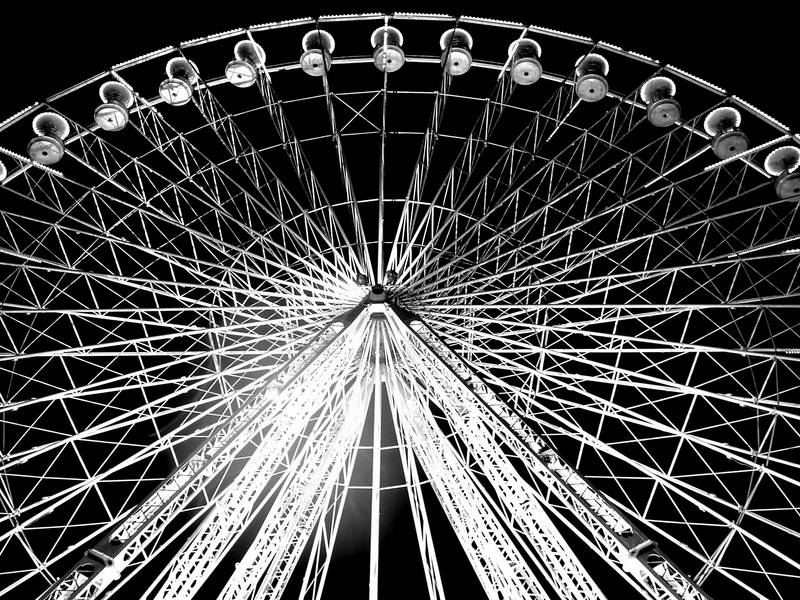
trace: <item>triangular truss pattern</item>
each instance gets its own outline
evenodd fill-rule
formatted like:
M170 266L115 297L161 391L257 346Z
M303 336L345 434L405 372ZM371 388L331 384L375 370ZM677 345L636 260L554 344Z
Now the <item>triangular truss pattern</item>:
M300 597L321 598L362 433L372 406L373 440L370 569L370 598L378 598L381 410L388 406L397 439L429 596L433 599L445 597L420 483L422 476L432 488L487 598L586 600L606 597L561 531L567 526L645 599L702 599L708 597L609 502L572 468L506 404L419 318L396 304L368 300L331 321L300 352L252 390L238 411L218 426L205 443L42 597L56 600L96 598L126 571L135 571L191 503L202 503L201 519L189 521L183 547L170 558L143 597L165 600L194 598L231 549L250 531L247 548L218 596L224 600L281 598L304 552L309 550Z
M538 26L465 16L368 13L266 23L188 41L120 63L0 123L0 597L43 598L338 597L368 587L370 600L402 590L410 597L568 598L639 597L663 600L732 597L794 599L800 571L800 403L800 249L800 170L778 174L771 166L796 155L800 136L761 111L703 79L610 44ZM641 93L655 84L671 89L681 118L664 128ZM588 58L607 67L604 98L584 98L579 86ZM43 164L38 122L70 131ZM193 67L185 98L166 95L176 64ZM475 39L475 56L454 72L449 61ZM520 51L532 42L546 50L544 63ZM519 76L520 65L537 66L538 81ZM735 128L711 134L721 113ZM304 59L322 55L321 71Z

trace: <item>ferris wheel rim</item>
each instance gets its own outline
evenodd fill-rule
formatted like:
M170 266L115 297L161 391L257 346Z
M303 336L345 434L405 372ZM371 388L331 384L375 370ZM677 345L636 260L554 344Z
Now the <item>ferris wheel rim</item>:
M407 245L406 251L419 257L424 256L426 252L435 254L442 259L442 264L436 266L437 271L429 272L414 282L417 286L416 290L408 296L408 301L419 304L420 310L420 315L427 317L430 323L442 326L442 335L455 343L459 338L453 334L460 328L464 330L469 329L463 323L477 323L479 319L489 319L491 318L473 314L463 317L464 320L460 326L456 321L463 318L456 313L456 304L459 300L458 295L448 296L440 296L439 305L426 310L426 304L436 297L437 289L431 279L441 273L447 273L449 266L455 263L457 258L462 258L463 273L474 275L480 273L478 266L484 271L485 275L473 277L469 288L458 282L459 271L447 275L447 285L438 288L438 292L447 292L460 293L477 298L484 296L491 299L494 294L501 298L503 292L493 288L490 284L494 278L496 283L500 282L499 276L493 276L492 272L485 269L490 268L490 262L481 265L477 261L474 266L460 254L458 237L456 242L451 241L449 246L436 245L440 238L436 237L423 242L412 242ZM283 246L277 247L278 258L271 257L272 264L278 268L282 267L297 280L283 281L284 287L277 290L275 297L283 297L288 302L296 301L309 289L314 288L310 281L314 275L335 282L337 278L337 272L349 264L349 277L353 276L353 264L348 262L346 250L352 242L337 241L332 234L325 247L321 249L315 247L311 249L318 253L318 257L322 257L327 262L314 273L308 274L301 271L303 267L313 263L313 257L303 257L301 251L293 247L291 242L286 242ZM0 133L17 122L42 108L49 109L49 104L72 92L87 86L94 85L101 80L110 76L119 81L124 81L119 73L129 66L151 61L163 60L167 55L173 55L177 51L180 55L184 50L201 46L205 44L225 39L245 36L250 37L253 33L276 30L284 27L326 23L334 23L351 18L350 16L333 16L309 20L302 19L295 21L257 26L249 28L233 30L229 32L189 41L178 46L151 53L114 67L109 71L101 74L85 82L67 90L65 94L58 94L52 97L43 105L36 105L9 118L0 125ZM215 289L216 294L230 294L231 298L242 295L254 303L252 307L245 305L233 312L239 312L246 317L254 317L259 311L261 306L265 307L270 306L266 301L261 305L257 304L259 300L267 300L269 296L264 292L264 287L272 282L276 282L280 279L270 275L265 271L256 273L254 279L259 280L257 285L249 283L248 261L253 261L260 258L257 253L259 245L259 239L255 237L244 246L233 262L241 261L242 266L227 265L225 274L215 275L209 278L210 283L205 284ZM776 136L773 140L751 149L752 151L761 150L774 146L779 143L786 143L786 139L793 139L796 144L799 140L797 135L792 135L784 126L765 115L753 107L741 102L735 97L727 97L724 91L685 73L668 66L662 67L650 59L634 53L627 53L616 47L600 42L593 42L587 38L582 38L572 35L570 39L582 41L587 51L591 48L605 52L614 52L616 56L626 56L651 66L657 72L663 72L673 76L681 78L681 86L684 86L687 80L717 94L719 98L719 102L716 107L726 103L738 107L751 116L756 116L767 123L775 130ZM389 19L396 23L401 24L404 20L409 21L417 18L436 22L449 23L456 23L459 27L479 24L492 26L531 34L539 36L553 35L557 37L562 36L570 37L570 35L534 27L525 27L520 24L511 24L488 20L474 19L467 17L458 19L436 15L413 15L409 14L393 15L380 15L374 14L352 17L355 20L382 20ZM296 237L294 244L302 241L302 236L295 231L295 226L312 217L318 219L317 225L324 222L325 212L329 211L333 212L348 205L348 200L340 200L336 202L330 202L324 205L317 206L303 214L294 214L280 223L275 224L263 234L268 237L275 234L288 232ZM332 299L343 297L336 294L351 294L346 300L341 300L340 304L345 305L357 297L357 293L351 288L342 283L341 288L331 293L327 300L324 295L318 301L319 305L315 307L316 313L311 313L305 317L306 324L297 326L297 331L313 329L315 322L319 322L320 318L331 316L333 309L330 303ZM8 176L2 184L4 187L13 183L15 179L23 176L24 172L30 168L39 169L46 173L54 172L60 175L56 167L50 168L31 162L10 150L0 147L0 153L19 161L19 168L14 171L9 171ZM678 122L677 127L686 130L692 138L697 137L707 143L711 136L703 130L702 123L703 116L699 115L693 118ZM89 137L98 131L99 125L95 124L88 127L77 127L73 129L76 133L64 141L68 152L72 147L77 148L85 138ZM456 222L463 218L467 220L471 219L477 222L478 218L474 213L462 212L456 207L436 206L432 203L429 207L430 212L438 211L447 212L451 215L445 222ZM736 156L731 160L724 160L708 166L711 168L728 165L735 161L741 162L764 177L762 187L769 182L769 175L750 160L750 155ZM498 386L502 387L503 381L492 372L489 361L480 362L484 359L477 358L473 355L471 363L478 372ZM335 56L332 59L332 68L337 69L346 65L352 65L373 64L373 57L368 53L363 56L339 58ZM737 329L736 339L745 340L747 336L741 325L738 317L734 318L734 310L740 310L734 307L735 303L731 302L726 306L719 307L729 314L728 325L733 329ZM755 295L748 299L752 304L763 306L767 305L768 297L764 297L759 290L759 281L755 280L752 272L745 270L744 277L749 279L751 288ZM638 115L643 116L645 105L635 99L638 89L627 94L615 93L608 94L612 101L616 103L626 102L625 98L634 97L629 103L636 110ZM245 330L260 323L257 318L249 323L236 323L228 326L216 325L207 329L209 333L231 332L238 330ZM769 255L757 254L738 254L732 258L729 256L724 259L732 263L737 261L746 265L753 264ZM301 69L300 65L295 62L269 66L262 65L264 73L268 74L289 71L295 71ZM198 91L210 91L227 81L223 74L208 81L200 80L197 86ZM440 58L436 56L421 56L407 55L406 61L409 65L420 64L439 64ZM476 60L472 65L473 68L490 72L498 71L502 73L505 63L493 63ZM132 109L132 114L146 109L141 106L146 106L148 111L164 102L163 98L157 96L149 99L139 97L143 104ZM557 435L574 436L575 432L570 430L564 423L561 432L556 431L554 423L543 420L538 417L531 417L543 429L551 426ZM545 74L544 80L559 83L567 89L571 88L573 84L568 75ZM360 206L368 206L377 202L391 204L392 198L370 198L363 197L354 199L353 204ZM559 123L557 118L546 115L543 119L564 128L568 134L576 133L580 127L567 122ZM177 131L179 135L206 132L214 128L211 122L200 123L195 129L188 132ZM751 514L746 504L740 504L738 508L738 517L732 520L726 518L722 521L738 522ZM519 254L530 262L539 255L535 249L531 250L523 245L518 250ZM213 264L212 259L201 259L195 256L193 267L201 272L203 268L210 268ZM723 393L704 391L701 395L703 398L712 397L724 402L730 401L734 403L741 400L725 398ZM721 354L726 353L736 353L736 349L710 345L704 349L711 356L714 350ZM740 354L750 360L751 357L766 358L769 354L762 350L751 352L749 348L747 351L742 350ZM500 228L500 222L495 224L486 221L485 226L491 232L493 227L495 228L492 237L503 237L505 231ZM750 483L746 495L750 496L759 484L755 481L757 469L750 470ZM202 308L199 304L195 307L194 305L181 307L167 307L175 310L200 311L205 310L212 311L217 307ZM164 250L152 253L151 257L153 261L173 258L168 251ZM231 156L218 163L210 160L208 169L212 169L212 162L217 167L224 165L231 165L239 159ZM195 184L194 178L203 174L204 169L200 169L197 173L187 174L185 179L179 180L179 184L189 183ZM464 95L450 94L449 91L442 96L447 99L478 100L478 96L472 97ZM578 170L567 161L556 165L566 173L573 172L577 174ZM706 264L694 265L699 273L696 280L698 284L702 284ZM769 457L772 453L776 430L772 430L765 455ZM785 348L779 346L775 337L769 337L774 354L780 354ZM632 516L644 519L643 515L635 514L634 508L624 505L615 499L620 508L624 509ZM363 240L363 246L367 253L370 254L370 249L382 243L371 240ZM651 195L655 196L663 191L657 187L646 194L631 201L632 204L637 200L647 199ZM270 147L253 148L253 155L279 148L280 144L275 144ZM344 139L355 136L366 136L375 135L375 132L342 133ZM553 266L558 261L564 261L565 269L570 255L556 256L546 260L553 261ZM219 246L218 251L222 254L229 243L221 240L214 240L214 245ZM307 144L317 139L321 139L325 136L298 138L299 144ZM625 150L612 144L613 148L627 153L632 157L639 152L641 148ZM754 366L746 373L753 381L753 388L757 387L755 366ZM131 161L127 166L120 166L118 173L123 171L138 160L139 155L134 155L129 157ZM288 101L299 105L304 101L309 101L311 97L301 97ZM608 186L608 192L622 201L623 197L612 188ZM517 110L522 108L509 104L504 104L498 108L505 110L511 108ZM459 143L465 144L469 138L465 135L461 137L453 136ZM644 337L639 350L649 352L653 351L651 347L643 344ZM541 251L541 256L548 256L552 250L543 246ZM484 222L473 229L477 234L480 238ZM63 270L61 282L68 282L68 270ZM501 317L494 317L494 323L498 325L506 325ZM601 333L592 332L587 334L592 340L596 337L602 337ZM547 277L554 278L558 276L556 270L551 273L543 272ZM780 408L780 398L776 401L779 406L771 408L776 416ZM476 334L477 339L491 335L484 331ZM232 113L228 116L232 118L241 117L245 112ZM532 213L526 217L530 223L535 223L535 218ZM547 328L548 332L558 332L558 325ZM269 107L256 107L251 111L267 111ZM753 248L746 248L744 252L752 252L754 248L758 250L757 244L753 243ZM781 360L788 362L799 360L788 356ZM725 296L722 290L717 295L721 303ZM289 311L288 305L280 306L276 310ZM404 282L402 269L398 269L401 284ZM512 233L505 242L510 243L515 241ZM610 279L618 278L621 282L626 275L616 275ZM659 139L667 139L670 133L665 132ZM157 341L159 337L150 335L150 342ZM410 204L409 200L398 196L401 202ZM481 346L476 344L472 341L474 348L481 352ZM552 234L557 241L556 234L560 235L564 233L557 230ZM675 343L665 339L662 345L669 345ZM182 302L182 296L175 294L176 301ZM630 313L627 318L633 319L637 318L636 314ZM771 321L767 320L766 327L770 329L773 325ZM317 94L316 99L324 98L327 94ZM492 144L487 136L485 142L487 147ZM702 558L700 551L694 551L697 558ZM713 257L717 263L722 264L724 260ZM367 94L369 91L359 91L352 94ZM162 196L169 185L156 195ZM780 239L777 243L786 243L789 239ZM566 307L571 297L567 296L564 303ZM202 202L211 205L210 201L202 198ZM726 213L721 216L729 218L732 213ZM588 444L587 440L583 440L581 448ZM243 288L246 277L248 281L246 285L250 288ZM791 414L787 409L783 409L783 414ZM286 316L286 321L292 321L293 317ZM420 208L424 206L424 202L418 201ZM703 214L699 206L696 214ZM681 242L680 238L675 238L675 244ZM326 253L329 250L333 258L329 258ZM246 339L240 342L245 345L249 343ZM660 345L650 340L646 340L656 346ZM658 531L665 533L665 528L661 527ZM155 148L148 151L153 153L158 152ZM685 489L702 489L689 486ZM687 174L687 177L694 177L696 174ZM96 244L100 238L96 238L92 243ZM290 259L296 257L296 262L292 263ZM185 265L178 265L182 268L189 270ZM598 135L595 139L602 140L602 136ZM624 339L621 337L614 337L618 341ZM528 156L533 157L533 152L528 152ZM150 275L143 266L145 275ZM482 350L488 355L485 345ZM649 166L643 159L641 164ZM505 290L506 295L514 291ZM526 348L533 348L533 344L529 344ZM672 538L675 543L680 541L676 538ZM223 282L227 276L229 278L227 283ZM132 245L137 251L142 249ZM529 288L534 288L532 284L527 284ZM583 299L578 295L578 303ZM654 306L645 302L644 306ZM530 113L537 112L530 108ZM750 364L755 365L755 358ZM544 238L536 242L544 242ZM6 298L12 292L8 291ZM300 343L295 339L295 345ZM557 356L557 350L552 354ZM270 318L264 317L265 322ZM635 345L631 350L636 351ZM772 459L766 458L767 463ZM658 144L656 140L651 144ZM712 223L710 216L708 223ZM472 238L465 238L468 242ZM4 407L0 413L6 411ZM655 175L660 173L654 170ZM46 401L40 398L39 402ZM480 287L482 283L488 284ZM664 381L668 379L665 374ZM687 222L692 225L692 220ZM140 211L140 215L146 214ZM125 246L124 242L119 245ZM298 312L303 310L299 307ZM463 347L468 349L467 344ZM278 352L284 351L279 348ZM761 474L764 470L762 465ZM624 282L618 285L625 285ZM588 359L585 365L589 364ZM719 226L724 229L724 225ZM533 253L527 255L529 251ZM476 253L476 257L481 256ZM188 284L185 289L189 289ZM589 294L587 286L587 296ZM458 291L463 288L463 292ZM275 332L275 336L280 335ZM702 350L702 346L697 348ZM447 137L443 134L442 138ZM667 186L672 185L668 182ZM614 203L613 207L618 206ZM689 278L693 277L690 273ZM507 274L508 270L503 272ZM622 348L622 342L619 347ZM763 410L771 410L767 408Z

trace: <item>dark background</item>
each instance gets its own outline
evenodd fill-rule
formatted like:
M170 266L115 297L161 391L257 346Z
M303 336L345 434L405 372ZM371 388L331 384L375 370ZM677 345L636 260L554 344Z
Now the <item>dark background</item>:
M528 2L491 2L466 14L518 21L592 37L630 49L685 70L718 85L752 103L794 130L800 129L797 70L797 41L792 24L800 11L785 4L751 4L745 9L733 9L733 4L699 2L577 3L558 0L549 3ZM435 2L391 6L386 4L261 2L147 2L132 3L28 3L6 8L0 26L0 120L31 104L129 58L186 40L225 30L277 20L325 14L403 10L460 14L465 6ZM368 492L354 493L343 520L341 539L345 547L330 574L330 590L350 590L349 598L363 598L367 555L361 543L367 534ZM431 497L426 502L436 529L434 536L446 551L440 557L450 597L475 598L477 582L456 543ZM381 548L382 561L401 563L414 555L414 535L405 503L383 494L384 509L393 524L382 523L385 540ZM420 598L425 594L418 575L403 582L403 569L381 571L382 597ZM365 445L372 438L369 429L365 433Z
M798 42L793 24L800 14L795 2L747 3L697 1L583 2L489 2L475 8L464 4L440 2L409 3L303 2L183 2L146 0L134 3L114 2L24 2L5 5L0 23L0 57L3 82L0 86L0 119L119 62L156 49L225 30L277 20L339 13L393 11L397 10L464 14L517 21L591 37L630 49L678 67L718 85L752 103L795 130L799 130L797 64Z

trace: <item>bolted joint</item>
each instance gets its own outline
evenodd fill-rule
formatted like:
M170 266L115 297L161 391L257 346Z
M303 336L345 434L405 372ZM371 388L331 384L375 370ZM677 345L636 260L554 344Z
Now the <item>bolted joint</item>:
M100 550L97 548L92 548L86 551L75 571L76 575L81 576L75 581L79 585L88 579L93 580L94 584L103 587L120 578L122 569L124 567L116 557Z

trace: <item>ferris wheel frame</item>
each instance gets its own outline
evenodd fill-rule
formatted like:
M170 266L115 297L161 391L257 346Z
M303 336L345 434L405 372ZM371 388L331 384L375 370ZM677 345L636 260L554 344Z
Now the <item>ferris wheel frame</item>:
M381 142L379 195L373 198L359 197L353 186L353 177L346 159L345 140L370 133L347 133L347 128L359 119L370 122L364 115L365 107L358 109L348 105L352 114L348 122L338 122L334 102L347 102L348 92L334 93L330 84L340 66L375 65L374 55L331 57L330 67L322 71L322 86L316 96L280 101L270 81L273 74L296 71L303 67L297 61L257 66L261 77L257 83L263 104L252 110L266 111L280 137L271 147L263 148L253 145L236 121L244 113L228 114L214 92L218 86L227 85L229 80L223 74L204 79L202 69L193 87L193 101L203 120L194 131L183 132L159 114L165 101L161 96L146 97L137 94L129 112L142 132L149 125L153 152L168 148L170 164L185 174L185 180L193 183L186 197L213 212L214 197L194 191L195 182L209 177L238 189L248 198L248 209L264 211L274 222L267 227L267 220L247 215L239 223L243 230L255 232L251 245L242 247L206 234L192 236L216 252L231 254L227 272L206 285L207 290L233 301L244 297L245 316L257 315L258 303L262 296L246 283L256 261L263 261L267 268L257 277L273 286L275 303L262 308L267 312L258 320L274 327L264 339L278 339L286 333L280 326L288 323L298 335L280 354L286 361L310 339L308 334L316 334L321 319L329 320L351 305L362 302L366 284L377 286L386 285L391 291L394 304L390 311L412 310L430 327L438 328L437 338L444 349L461 344L459 350L465 354L458 364L470 373L476 369L476 352L491 353L491 343L507 344L510 337L544 331L557 338L576 335L575 328L565 324L545 327L542 323L527 323L518 334L516 322L501 315L482 316L475 314L470 299L485 298L485 305L514 316L527 309L537 311L544 303L535 301L527 305L517 302L502 303L505 298L515 299L515 291L491 271L491 265L503 266L503 276L523 288L545 288L558 285L563 272L590 264L597 252L614 251L632 243L626 239L591 250L579 250L573 255L545 258L567 229L576 230L579 225L570 225L534 240L525 239L522 226L536 227L544 209L527 213L511 225L505 223L489 224L487 219L498 211L496 205L479 217L461 211L475 197L486 192L492 182L484 181L484 187L464 192L481 154L489 148L512 160L535 160L540 149L557 135L583 135L585 149L596 149L607 142L602 135L571 125L569 119L576 106L573 90L575 83L570 74L543 72L540 79L557 85L558 95L551 115L507 102L513 89L507 74L513 55L501 53L496 61L472 60L470 68L498 75L490 98L460 96L451 92L452 77L448 77L445 68L439 90L427 93L434 98L433 109L425 131L419 133L423 141L413 172L408 194L389 197L384 194L383 175L387 168L384 152L386 140L386 98L390 95L387 83L392 76L384 69L383 86L351 93L383 100L383 125L378 132ZM547 42L562 41L577 44L588 52L601 52L613 58L628 59L651 69L653 74L660 74L677 79L681 89L691 86L717 98L710 106L734 106L763 127L757 145L727 158L713 159L702 167L702 174L713 174L734 163L754 177L761 177L765 185L775 177L754 160L758 154L790 143L799 144L800 139L785 126L742 100L707 82L675 68L609 44L542 28L482 19L399 13L392 15L379 14L323 17L255 26L197 39L151 53L114 66L110 70L50 98L41 105L34 105L0 123L0 135L43 109L57 111L58 103L105 80L113 80L135 90L126 80L126 70L171 56L184 58L195 49L211 43L237 39L254 41L255 37L275 30L318 31L324 26L362 21L379 25L396 24L401 30L404 23L423 20L444 26L493 28L520 37L533 34L547 48ZM677 137L675 131L685 132L687 141L668 157L667 150L655 145L646 161L626 150L621 151L629 156L606 166L606 171L625 161L636 162L648 179L639 185L640 194L632 198L620 198L621 206L630 206L645 219L647 214L636 207L636 203L649 196L658 194L677 183L669 178L676 174L678 184L697 175L685 170L707 156L712 136L701 127L703 114L678 122L658 139L663 141ZM171 183L164 178L162 189L135 182L127 173L145 171L156 178L158 170L140 165L138 155L128 155L113 143L113 138L99 138L100 126L70 121L72 133L64 138L65 157L86 167L100 180L113 181L122 173L126 180L124 194L145 199L154 194L162 196ZM462 147L450 171L449 189L444 183L435 191L434 198L465 193L457 205L447 206L425 201L423 196L431 162L436 152L436 144L449 136L438 129L447 103L458 98L485 105L468 136L452 136ZM94 194L103 201L118 202L112 195L74 181L55 164L47 166L3 146L0 140L0 152L16 166L8 172L1 185L24 199L26 195L57 202L58 193L50 193L44 188L52 179L65 181L85 195ZM331 138L336 149L337 165L344 193L339 201L332 201L309 167L303 148L316 141ZM503 114L513 112L541 125L546 134L537 139L534 152L491 141L491 134ZM295 137L284 108L294 103L301 104L310 100L323 100L329 119L330 131L313 137ZM300 180L300 189L311 201L311 208L301 206L299 200L288 191L292 186L284 184L262 154L284 148ZM749 257L800 239L800 234L784 235L714 259L716 264L736 265ZM611 111L627 111L623 128L635 126L633 115L648 110L636 87L633 92L623 93L609 90L607 96L613 104ZM200 130L211 131L229 153L222 164L206 157L188 137ZM682 337L678 343L667 339L649 340L646 352L667 351L716 352L718 347L685 341ZM773 342L772 349L761 346L723 350L756 361L772 359L778 353L782 360L793 360L786 356L796 353L792 348L781 348ZM640 305L627 303L625 319L637 319L637 311L679 310L706 311L703 304L656 304L643 300ZM763 410L758 401L721 392L711 392L685 384L681 389L688 393L700 394L721 402ZM767 472L785 480L788 476L754 459L749 462L736 450L729 450L715 441L708 447L761 473ZM575 169L570 163L572 159L555 156L539 169L526 175L529 181L556 167L577 178L585 165ZM95 546L96 577L108 585L110 574L119 572L118 565ZM384 208L401 203L402 209L394 240L384 237ZM490 240L514 241L517 246L507 248L495 257L482 250L489 247L485 239L468 251L470 244L485 233ZM623 343L632 343L630 337L618 333L594 332L586 335L591 340L605 339L620 342L619 348L599 346L610 353L621 353ZM377 208L378 220L377 239L369 239L360 212L365 207L372 211L372 204ZM252 322L232 323L211 326L206 333L224 338L237 329L246 331L254 326ZM421 65L442 65L441 55L417 55L408 53L404 56L405 68ZM120 203L131 210L165 224L172 218L166 214L137 208L131 199ZM583 298L577 290L575 297L567 297L562 303L546 302L548 308L565 315L574 308L576 298ZM149 250L150 257L186 268L179 258L159 248ZM519 351L543 356L545 344L538 345L519 339ZM553 423L524 407L520 413L540 427L552 427ZM485 388L493 387L511 393L513 386L496 376L482 383ZM638 384L642 389L662 390L663 381L645 375ZM767 409L773 415L794 419L791 409L782 408L779 400ZM559 195L546 194L552 204L565 199L576 190L567 186ZM347 208L351 210L355 244L346 232L350 224L341 225ZM526 193L523 181L516 190L505 191L505 200L517 193L516 203L521 204L520 196ZM89 597L101 591L86 585L86 579L79 581L81 593ZM612 304L580 302L585 310L604 310ZM195 258L196 270L211 269L214 261ZM285 238L266 253L262 249L263 240ZM464 232L452 234L449 227L458 227L464 219L473 222ZM620 381L635 377L625 369L611 369ZM16 258L30 263L42 260L33 255L18 251ZM679 232L696 223L687 218L675 225L674 231ZM121 247L136 246L138 241L119 238L112 241ZM468 252L475 252L476 259L466 266L458 264ZM237 180L224 170L231 164L245 178ZM603 187L599 173L580 185L588 187L594 182ZM759 295L750 302L758 309L769 304ZM433 358L416 358L418 368L425 372L425 360L436 361L436 350ZM637 516L631 509L617 502L614 510L627 509L626 519ZM559 435L576 436L564 420ZM701 580L715 570L710 560L700 576ZM607 444L603 450L621 459L624 455ZM626 278L635 279L635 273L614 276L625 286ZM58 588L56 584L50 591L63 594L78 588ZM181 153L201 157L199 161L179 158ZM458 388L458 382L452 382L444 390L449 393ZM324 251L320 251L309 239L321 240ZM699 287L706 284L701 271L696 281ZM668 481L675 493L690 495ZM681 582L684 574L676 567L674 576ZM599 363L583 359L583 364L598 368ZM597 443L597 439L579 441L581 446ZM661 168L653 168L657 156L662 158ZM790 217L785 217L786 231L791 231ZM460 282L469 275L471 289ZM742 305L729 304L725 310L740 309ZM633 409L624 409L626 419L633 416ZM604 185L610 195L616 194L612 185ZM739 520L747 515L744 507L740 507ZM669 265L663 271L675 273L677 268ZM521 260L520 266L508 267L513 260ZM688 594L686 582L676 584ZM281 315L277 320L268 314L270 310ZM431 231L433 223L441 225L440 231ZM393 283L386 281L391 270L395 279ZM639 543L646 541L644 534L637 533ZM586 286L585 296L597 295ZM468 336L468 342L459 341L459 334ZM571 382L564 385L574 391L577 387ZM535 263L538 273L531 274L531 265ZM564 352L564 364L573 359ZM551 382L562 381L548 373ZM530 367L518 362L520 371ZM303 245L308 247L310 253L303 255ZM255 302L254 308L247 307L247 301ZM537 388L536 395L549 392ZM758 543L763 541L754 536L750 540ZM524 404L524 399L517 395L516 401ZM620 320L623 309L616 307ZM598 219L602 213L585 218ZM449 350L440 350L439 359ZM670 566L669 560L657 564ZM38 450L25 454L34 457ZM404 236L402 248L397 241ZM496 352L495 358L500 358L503 352ZM697 597L706 597L697 589ZM738 318L731 318L738 328ZM213 344L207 354L214 354ZM709 206L717 199L712 195ZM173 294L165 289L158 293ZM211 313L219 308L206 308ZM636 353L636 346L627 349ZM792 248L781 252L791 254ZM718 512L719 519L728 520ZM110 164L106 157L114 157ZM659 575L666 582L670 578Z

